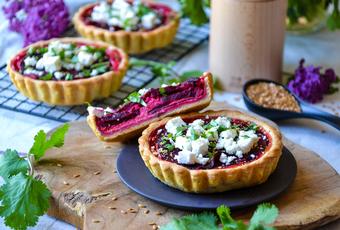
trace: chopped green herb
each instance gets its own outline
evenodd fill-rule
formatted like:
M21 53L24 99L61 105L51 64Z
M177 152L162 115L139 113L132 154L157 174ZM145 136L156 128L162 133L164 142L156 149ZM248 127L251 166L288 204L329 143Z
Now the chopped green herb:
M65 58L65 50L61 50L63 51L60 51L59 55L61 60L64 60Z
M166 95L166 91L165 88L159 88L159 91L161 95L165 96Z
M197 140L199 137L198 133L192 128L188 128L190 129L190 136L191 140Z
M173 146L175 145L169 144L165 144L164 147L169 151L173 151L175 147Z
M87 69L83 69L82 72L85 77L90 77L91 75L91 71Z
M135 91L136 92L133 92L125 99L124 100L125 103L131 102L138 103L144 106L148 106L147 105L143 99L142 99L140 94L139 93Z
M257 131L258 130L258 126L254 123L253 123L247 127L246 130L250 130Z
M27 52L29 55L34 55L36 51L36 48L34 47L30 47Z
M70 81L68 80L73 80L73 75L69 73L67 73L65 77L65 80Z
M187 129L185 126L179 126L181 127L177 127L176 130L176 136L175 134L176 138L178 136L182 136L184 131Z
M42 80L51 80L53 77L54 76L50 73L48 73L43 76L38 79Z
M137 7L137 9L136 16L140 18L149 13L153 11L148 7L143 4L139 4Z

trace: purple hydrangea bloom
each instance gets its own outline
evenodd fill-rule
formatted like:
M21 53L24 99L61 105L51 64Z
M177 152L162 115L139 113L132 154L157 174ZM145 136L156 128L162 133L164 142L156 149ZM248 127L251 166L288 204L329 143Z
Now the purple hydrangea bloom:
M315 103L320 101L323 99L323 95L328 93L330 90L331 84L337 81L337 77L333 69L327 69L323 74L320 72L322 68L320 67L315 67L312 65L305 67L304 66L305 59L302 59L298 68L296 69L294 78L288 82L288 88L296 95L300 98L308 102Z
M60 36L66 29L70 23L68 10L63 0L9 0L6 5L3 9L6 16L9 20L10 24L10 29L17 32L24 34L24 45L28 45L37 41L44 40Z

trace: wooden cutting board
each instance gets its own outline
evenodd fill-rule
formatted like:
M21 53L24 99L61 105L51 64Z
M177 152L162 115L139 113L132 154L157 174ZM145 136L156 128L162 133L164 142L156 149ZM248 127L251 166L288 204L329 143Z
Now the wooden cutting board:
M52 192L51 206L48 214L85 230L102 229L134 229L138 230L145 229L152 229L151 223L162 225L168 222L174 217L178 217L188 213L159 205L129 190L120 180L115 170L116 158L123 144L119 143L105 143L98 140L84 121L70 123L71 127L67 135L64 147L48 151L46 155L39 163L36 168L38 174L42 174L44 180ZM314 153L286 139L283 144L294 154L298 164L298 172L294 183L286 192L279 197L271 201L280 208L280 214L274 225L280 229L311 229L335 220L340 217L340 177L334 169ZM247 219L255 208L233 212L234 217ZM216 108L220 109L227 106L223 104L215 104L209 108ZM139 209L138 204L147 206Z

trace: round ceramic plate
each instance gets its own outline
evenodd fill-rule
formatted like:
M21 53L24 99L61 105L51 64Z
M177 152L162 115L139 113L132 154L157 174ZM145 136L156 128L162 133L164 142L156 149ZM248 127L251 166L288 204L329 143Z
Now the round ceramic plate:
M166 206L188 210L201 210L214 209L223 204L233 209L241 208L254 205L271 199L277 196L286 190L293 182L297 172L297 167L295 159L288 149L284 147L282 155L276 169L265 183L257 186L220 193L208 194L200 194L186 193L168 186L164 184L154 177L145 165L139 153L138 144L134 142L126 145L122 150L117 159L117 171L121 179L130 189L143 196Z

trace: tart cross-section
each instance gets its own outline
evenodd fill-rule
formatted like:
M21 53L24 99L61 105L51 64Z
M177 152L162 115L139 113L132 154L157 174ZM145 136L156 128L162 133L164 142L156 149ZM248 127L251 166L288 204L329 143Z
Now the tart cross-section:
M225 111L195 113L164 119L150 125L139 139L139 145L140 153L146 165L154 176L168 185L187 192L204 193L220 192L260 184L266 181L275 168L281 155L282 147L281 135L278 129L260 120L237 111Z
M156 121L170 115L174 115L192 111L197 111L209 105L212 98L213 91L212 82L212 77L210 73L205 73L200 78L193 78L181 83L169 85L164 85L160 88L142 89L136 92L131 93L125 100L123 104L116 108L108 108L88 107L89 115L87 119L89 125L97 136L104 141L123 140L141 134L141 131L145 128L152 122Z
M57 105L69 105L82 104L98 98L108 97L111 93L118 89L125 74L128 67L128 59L126 54L121 50L117 48L101 42L95 42L79 38L63 38L39 42L25 48L10 59L7 67L12 81L20 92L31 99Z

